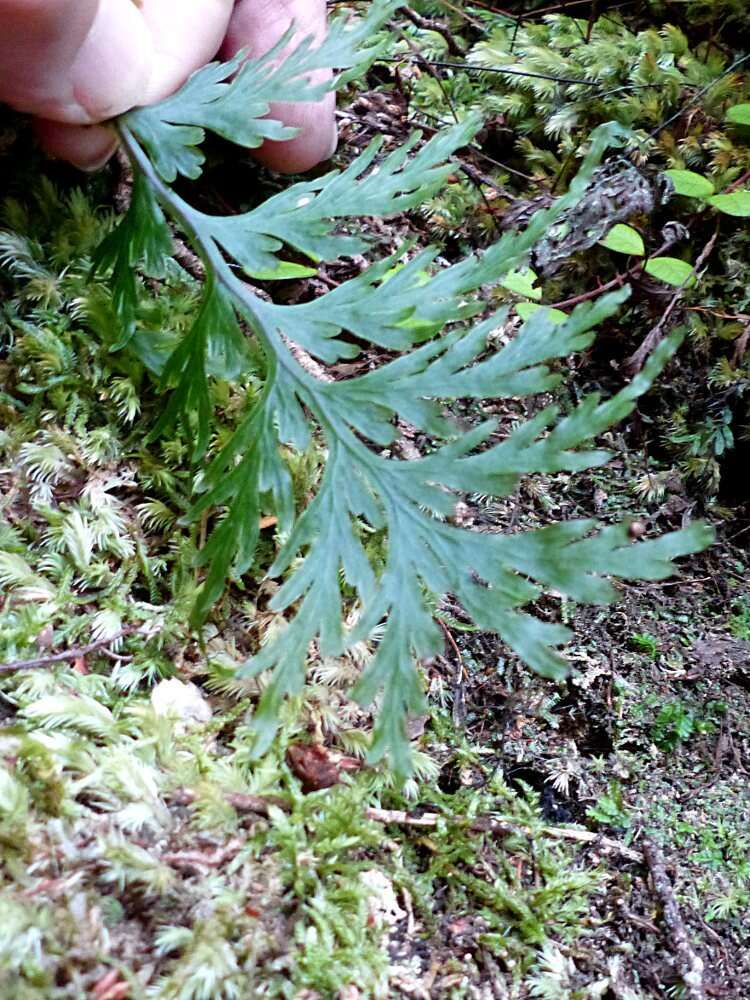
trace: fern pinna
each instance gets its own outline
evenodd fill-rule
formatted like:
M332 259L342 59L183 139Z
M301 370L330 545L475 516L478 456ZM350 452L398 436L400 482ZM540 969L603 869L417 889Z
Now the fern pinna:
M194 442L193 459L200 463L208 448L212 422L210 358L222 357L225 370L239 377L251 350L248 329L267 355L268 379L240 426L207 465L190 517L221 511L201 556L207 573L192 619L197 626L221 594L227 578L244 575L254 561L262 504L275 508L281 546L268 574L283 579L271 607L288 613L288 625L242 666L244 675L272 671L255 716L257 754L273 739L280 700L301 688L311 641L326 656L379 631L376 652L353 693L364 702L381 699L371 753L373 760L388 754L399 773L410 768L406 716L423 710L423 689L414 661L441 649L443 638L431 611L436 596L452 593L479 627L494 631L533 668L548 677L562 676L567 665L556 649L570 633L520 610L548 587L578 602L608 602L617 594L607 577L661 579L673 573L672 559L707 545L711 532L699 524L656 539L632 542L626 525L604 526L592 520L566 521L523 533L479 533L449 521L457 497L467 492L507 496L525 474L580 470L605 463L609 453L583 444L626 416L678 346L674 337L662 342L640 375L608 401L591 394L563 418L549 406L498 441L493 420L462 431L444 413L449 401L515 397L548 391L560 381L547 364L589 346L596 325L614 314L627 293L619 292L580 306L560 325L539 309L501 350L489 349L489 337L505 319L502 312L471 322L482 307L476 292L518 267L552 222L580 198L604 151L623 137L618 125L600 126L569 192L519 232L451 266L437 267L433 249L376 260L361 274L312 301L285 306L258 298L242 276L282 273L284 246L317 262L363 251L367 244L346 221L398 212L418 205L440 188L453 168L449 157L472 139L480 123L471 117L420 145L418 135L386 155L376 140L344 170L293 185L245 214L223 217L199 212L171 186L179 176L196 179L202 171L201 143L207 129L247 148L291 133L265 117L270 101L315 100L322 92L305 78L315 68L334 66L348 79L379 53L370 43L398 3L379 0L361 21L336 20L320 49L305 39L279 64L276 50L257 60L210 65L195 74L179 93L158 105L128 113L118 125L135 173L132 204L99 253L97 268L111 271L124 348L137 329L134 266L155 277L163 275L173 244L164 209L200 255L207 273L201 304L191 330L168 359L162 378L172 393L154 435L180 421ZM325 439L325 469L315 497L303 512L296 509L285 452L306 449L313 433ZM341 380L318 380L300 360L299 348L324 364L357 356L361 342L385 348L394 358L365 374ZM401 460L387 452L399 435L399 422L427 434L431 448L414 461ZM374 566L363 541L362 525L383 534L386 556Z

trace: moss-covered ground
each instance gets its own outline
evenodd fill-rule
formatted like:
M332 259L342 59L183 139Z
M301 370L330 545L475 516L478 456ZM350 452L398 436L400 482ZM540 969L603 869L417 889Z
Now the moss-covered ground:
M199 471L181 434L146 442L164 399L154 375L195 309L200 277L177 265L165 280L142 282L139 334L128 352L111 352L115 326L105 282L90 278L91 255L127 195L128 177L119 163L89 180L39 158L18 121L6 120L0 140L3 183L0 330L0 996L13 1000L232 1000L236 998L476 998L569 1000L721 997L742 1000L750 995L750 609L745 423L750 262L745 219L725 219L700 281L674 313L689 335L680 355L628 422L607 437L616 459L597 473L525 481L507 501L467 495L460 515L478 530L501 531L579 515L633 520L636 533L659 533L700 515L714 522L719 541L666 582L623 586L620 603L603 609L577 609L551 595L537 611L574 629L569 680L558 684L535 676L495 638L475 631L450 600L435 608L446 637L445 652L422 666L431 712L410 722L416 771L404 786L365 759L372 717L345 696L371 651L364 644L338 660L311 653L307 687L285 708L279 737L262 761L251 760L250 719L264 680L237 681L234 670L282 621L267 608L277 582L264 577L275 547L273 518L265 518L255 567L229 590L200 636L185 625L201 576L194 563L207 527L183 520ZM750 144L725 124L726 107L750 94L748 66L729 71L750 41L744 2L577 4L575 22L563 2L548 13L518 3L513 55L535 74L610 79L592 95L539 77L507 79L440 64L487 62L507 54L512 24L487 5L434 1L396 18L392 54L342 99L340 163L379 130L401 138L413 120L424 125L479 106L489 121L477 147L466 150L447 189L420 213L363 223L380 247L439 240L446 260L487 241L559 191L589 127L618 113L651 140L634 160L649 178L665 167L697 169L722 190L742 183L750 164ZM638 273L629 310L572 369L559 400L565 405L592 387L615 388L675 290ZM602 246L570 246L559 268L539 279L547 304L585 296L622 273L622 262ZM235 207L279 182L217 146L202 191ZM637 221L654 245L670 223L694 261L718 222L686 198ZM261 356L244 384L215 383L218 448L265 374ZM310 278L265 288L271 294L298 301L356 271L362 261L345 260ZM292 461L297 498L304 504L319 479L320 457L315 445ZM644 846L652 841L662 858L677 913L676 922ZM703 966L699 987L689 984L679 931ZM521 412L512 403L492 413L509 423Z

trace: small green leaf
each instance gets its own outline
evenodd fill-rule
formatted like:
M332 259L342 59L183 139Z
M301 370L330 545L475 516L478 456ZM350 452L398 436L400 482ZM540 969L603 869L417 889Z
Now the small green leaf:
M529 319L532 315L540 310L546 309L546 316L550 323L556 324L564 322L568 319L568 315L561 310L554 308L547 307L539 303L533 302L518 302L515 307L516 312L521 319L525 320Z
M640 234L632 227L622 224L617 224L612 228L604 239L600 241L601 245L613 251L634 256L642 256L646 253L644 243Z
M529 298L537 300L541 298L543 292L538 288L534 287L537 279L536 273L529 267L510 271L501 279L500 284L508 290Z
M671 180L676 194L704 200L710 198L715 192L714 185L704 176L689 170L672 169L664 171L664 175Z
M722 213L737 217L750 217L750 190L740 190L729 193L717 195L709 199L708 203Z
M743 103L734 106L729 109L727 113L727 120L735 124L750 126L750 103Z
M690 286L695 284L696 279L693 273L693 267L690 263L677 258L667 257L659 257L647 261L644 268L646 272L655 278L668 284L676 286Z
M252 277L259 280L285 280L316 276L317 269L285 261L280 261L278 267L267 270L258 270L248 271L248 274Z

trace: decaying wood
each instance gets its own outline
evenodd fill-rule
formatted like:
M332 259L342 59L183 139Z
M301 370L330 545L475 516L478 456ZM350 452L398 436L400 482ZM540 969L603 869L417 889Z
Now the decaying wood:
M666 868L666 864L662 851L654 841L647 837L642 840L643 854L651 873L654 891L662 906L662 915L672 944L677 970L684 983L690 1000L707 1000L703 980L704 963L692 947Z

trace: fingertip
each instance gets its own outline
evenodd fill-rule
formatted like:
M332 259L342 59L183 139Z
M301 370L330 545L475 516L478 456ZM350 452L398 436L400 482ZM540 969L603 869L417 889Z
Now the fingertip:
M35 118L33 122L34 131L40 145L47 155L63 160L85 171L93 172L103 167L116 150L118 143L117 135L113 129L105 125L72 125L56 122L47 119Z
M254 159L271 169L281 173L302 173L331 158L337 147L338 133L335 118L335 95L331 94L318 103L306 105L299 104L273 105L268 116L282 121L285 125L298 128L301 132L291 140L279 141L267 140L259 149L251 151Z
M326 0L238 0L220 56L227 59L243 49L252 57L258 57L273 47L293 22L296 41L311 34L319 43L324 38L326 30ZM267 141L258 149L252 151L253 157L273 170L285 173L303 173L329 158L336 149L335 94L330 92L316 102L272 103L267 116L300 131L295 138L285 141ZM318 70L310 74L311 84L319 84L331 79L332 71ZM275 59L282 59L297 42L293 41Z

